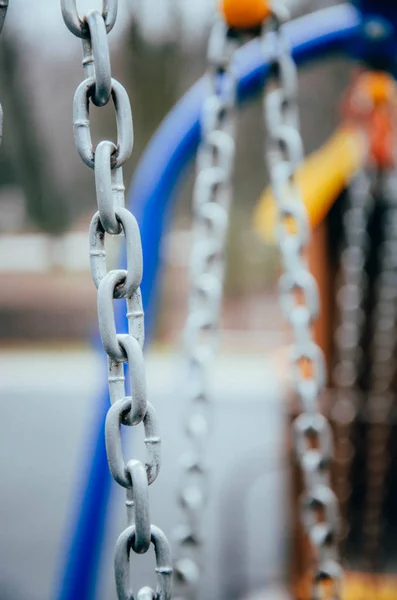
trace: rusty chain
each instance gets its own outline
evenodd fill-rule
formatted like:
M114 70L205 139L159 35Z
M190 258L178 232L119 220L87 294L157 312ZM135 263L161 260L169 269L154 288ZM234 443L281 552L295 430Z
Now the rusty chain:
M135 218L125 207L122 166L130 156L133 146L133 125L129 98L123 86L112 78L107 37L116 20L118 0L103 0L102 11L92 10L82 17L77 14L76 0L61 0L62 13L66 24L73 34L82 39L83 49L83 62L86 78L77 88L73 103L73 122L76 147L84 163L94 170L98 211L92 219L90 227L90 256L92 277L98 290L98 316L100 336L108 358L108 377L111 406L107 414L105 430L106 448L110 472L117 483L126 489L127 526L117 540L114 564L118 600L131 600L129 565L131 551L139 554L146 553L152 543L156 556L157 590L145 586L137 594L138 600L172 599L172 564L169 544L163 532L150 522L148 486L154 482L159 473L161 444L155 410L147 400L145 369L143 353L144 335L144 317L140 287L143 269L142 250L139 228ZM117 142L101 141L94 150L92 143L89 116L90 103L100 106L106 105L113 100L117 124ZM145 464L135 459L124 462L120 430L124 427L142 426L144 430L147 459ZM127 263L126 270L107 270L105 241L106 235L124 235ZM116 329L114 299L125 299L129 333L117 333ZM131 396L126 393L124 368L128 365Z

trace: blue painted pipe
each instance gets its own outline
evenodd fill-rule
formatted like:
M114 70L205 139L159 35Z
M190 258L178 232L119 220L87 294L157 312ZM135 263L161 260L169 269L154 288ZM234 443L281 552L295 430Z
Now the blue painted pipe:
M142 284L147 332L152 332L155 316L155 300L158 288L160 246L169 221L178 186L197 149L200 137L200 115L202 103L206 93L206 80L200 80L179 102L154 135L136 171L130 194L130 204L139 221L142 237L144 261L144 278ZM82 479L83 491L79 498L60 586L56 598L60 600L94 600L110 493L110 477L108 471L104 443L104 422L109 403L107 390L98 401L98 411L93 424L93 440L89 447L89 463ZM360 28L360 14L349 4L344 4L303 17L287 25L286 30L291 42L295 59L300 64L315 58L321 58L332 52L349 52ZM248 44L238 52L236 64L239 77L238 95L241 103L248 101L261 90L268 72L268 65L265 60L259 43L255 41ZM126 331L123 303L116 303L119 310L117 317L118 331Z

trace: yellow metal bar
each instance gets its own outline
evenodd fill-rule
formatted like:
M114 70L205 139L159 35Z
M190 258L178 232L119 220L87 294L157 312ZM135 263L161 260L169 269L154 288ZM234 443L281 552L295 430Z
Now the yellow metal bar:
M366 149L363 135L358 130L350 129L341 129L318 151L309 156L297 173L297 183L308 211L310 222L313 229L324 220L335 201L365 160ZM258 204L254 214L254 227L267 243L275 243L275 230L277 219L277 208L270 188L265 191Z

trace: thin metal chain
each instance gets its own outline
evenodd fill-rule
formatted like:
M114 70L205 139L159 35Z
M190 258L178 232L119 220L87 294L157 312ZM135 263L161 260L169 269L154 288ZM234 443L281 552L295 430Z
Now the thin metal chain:
M335 451L335 486L340 505L341 517L341 530L340 543L345 544L350 530L348 522L348 504L351 494L350 472L355 452L352 438L353 426L361 404L361 395L359 389L359 368L362 362L363 354L360 342L365 321L365 313L362 305L367 285L365 267L370 241L367 233L368 219L373 203L371 192L371 179L366 170L360 170L349 185L347 200L348 204L343 220L345 235L344 248L341 254L340 279L337 301L339 312L339 323L335 337L335 366L333 376L336 392L335 403L332 408L331 415L335 423L336 446Z
M367 484L363 520L364 550L371 568L378 569L379 555L383 525L382 516L386 490L386 477L390 465L388 447L390 440L394 402L394 395L392 387L395 374L395 356L397 332L397 217L396 172L381 174L379 183L381 187L381 196L387 203L383 220L384 237L379 253L379 272L376 284L376 298L372 316L371 379L371 384L367 399L366 416L369 424L367 436Z
M8 7L9 3L9 0L0 0L0 34L1 34L4 24ZM0 105L0 144L1 146L3 131L3 110L1 104Z
M208 376L217 351L219 322L223 291L225 264L225 249L231 200L231 180L233 171L235 148L234 134L235 126L236 77L232 63L237 40L232 38L225 23L220 20L214 26L210 38L208 54L208 79L211 91L204 103L201 122L202 130L202 139L197 158L197 175L194 189L193 210L194 239L190 267L190 288L189 309L184 334L184 349L187 366L186 381L189 406L185 429L191 445L189 451L182 459L183 476L178 498L184 513L183 523L176 529L177 557L175 568L176 597L191 600L197 597L199 583L203 568L203 541L201 531L208 490L207 484L206 445L210 428L210 400L208 388Z
M156 558L157 590L145 586L138 593L137 600L172 599L172 562L169 544L164 533L150 522L148 486L157 478L160 467L160 440L155 410L147 400L145 369L143 353L144 335L144 317L140 287L142 276L142 249L139 228L135 218L125 207L122 166L131 154L133 146L133 123L128 95L123 86L111 77L107 32L113 27L117 13L118 0L103 0L103 12L93 10L80 19L76 7L76 0L61 0L62 13L67 27L83 41L83 64L87 77L78 87L74 97L73 112L75 143L82 160L94 170L98 210L90 224L90 256L92 277L98 290L98 315L100 336L108 358L108 378L111 406L107 414L105 430L106 448L110 472L117 483L126 489L127 526L117 540L114 563L117 594L119 600L130 600L134 597L130 587L129 563L131 550L138 554L147 553L152 542L155 549ZM90 101L100 107L106 104L113 99L116 115L118 139L116 144L110 141L101 141L94 150L92 145L89 116ZM147 459L145 465L137 459L124 460L121 439L121 427L144 426ZM106 235L123 235L125 239L127 269L107 271L105 241ZM116 333L114 299L125 299L129 334ZM124 369L127 364L129 373L131 396L127 396Z
M315 568L313 583L313 600L323 599L324 583L332 591L329 597L335 600L341 599L342 572L339 562L337 542L339 527L338 503L330 484L330 463L333 452L332 434L329 423L320 411L320 398L326 382L326 368L323 353L313 338L313 324L318 315L319 303L317 284L309 269L306 256L310 235L310 229L307 213L296 182L295 171L304 158L302 139L299 131L297 70L291 54L289 44L284 35L282 25L283 14L274 12L270 32L268 26L264 28L263 43L267 58L270 53L277 86L264 95L264 115L268 136L267 158L273 191L279 211L278 240L282 260L283 272L280 282L280 300L284 315L292 327L294 336L291 360L292 364L293 386L302 407L302 412L293 425L295 451L303 473L305 490L302 500L302 521L311 544Z

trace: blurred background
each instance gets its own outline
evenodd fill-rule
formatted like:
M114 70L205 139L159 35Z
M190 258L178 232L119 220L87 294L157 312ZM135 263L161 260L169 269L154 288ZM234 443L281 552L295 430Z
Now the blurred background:
M0 519L0 600L49 600L55 598L78 499L89 457L96 401L105 381L103 356L90 344L96 330L96 291L89 272L87 227L96 208L93 173L81 161L73 144L72 97L83 76L80 42L64 27L58 0L11 0L0 44L0 92L4 113L4 135L0 153L0 472L1 486ZM207 598L243 598L246 591L260 590L266 583L283 579L288 535L287 485L282 460L285 437L280 383L268 356L288 341L276 300L277 252L252 235L252 211L266 183L261 128L261 104L258 100L240 115L235 191L228 248L229 265L223 315L222 352L214 382L214 430L208 451L214 459L213 493L207 516L211 534L207 587L215 591ZM215 9L215 0L120 0L117 24L109 36L113 76L128 89L134 117L135 145L133 156L123 170L128 184L147 142L174 104L204 72L208 36ZM188 257L190 244L192 169L180 195L171 231L164 240L162 290L155 336L148 355L148 383L153 403L158 407L164 443L164 469L151 491L155 522L170 534L178 516L173 495L179 472L178 458L185 442L182 430L183 394L177 392L181 380L180 335L186 314ZM313 64L301 73L302 125L307 152L318 146L332 131L338 119L338 97L348 81L348 67L342 59L334 59L320 66ZM115 490L97 597L114 598L111 558L115 539L122 526L125 512L121 495ZM222 511L247 463L252 466L241 511L250 516L238 524L232 508ZM92 112L93 140L114 139L114 119L110 107ZM325 0L303 1L290 2L295 15L333 3ZM233 551L234 527L243 527L246 542ZM101 5L99 0L80 0L79 11ZM239 451L234 445L234 432L239 430ZM263 435L264 421L270 433ZM263 458L257 465L252 457Z

